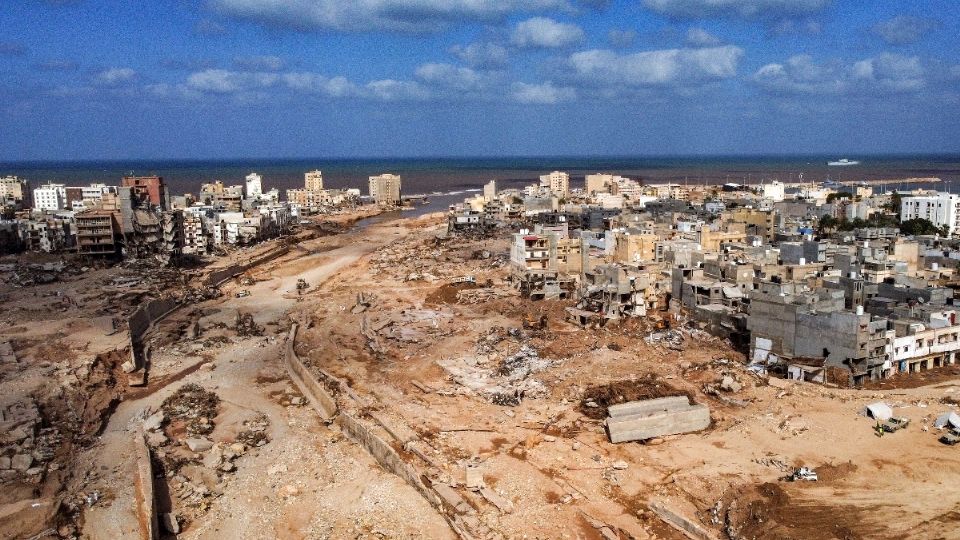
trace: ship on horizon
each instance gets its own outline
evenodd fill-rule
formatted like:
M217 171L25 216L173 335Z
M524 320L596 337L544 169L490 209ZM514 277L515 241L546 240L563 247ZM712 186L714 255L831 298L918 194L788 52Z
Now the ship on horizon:
M856 165L860 164L860 161L850 160L846 158L844 158L834 161L828 161L827 164L829 166L849 166Z

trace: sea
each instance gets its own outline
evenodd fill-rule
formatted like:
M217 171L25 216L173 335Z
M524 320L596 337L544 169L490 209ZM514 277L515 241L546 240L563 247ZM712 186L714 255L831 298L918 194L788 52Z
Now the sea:
M227 184L240 184L250 171L262 175L264 189L278 188L284 190L302 186L305 171L321 169L327 188L359 188L365 194L368 176L389 172L402 175L404 194L422 194L447 198L479 191L490 179L497 179L499 189L518 187L537 181L539 175L558 170L569 172L574 187L589 173L615 173L649 183L672 182L689 185L736 183L754 184L766 181L798 182L847 181L933 177L942 178L944 184L921 184L925 187L952 192L960 188L960 154L863 155L675 156L647 157L487 157L340 159L320 158L201 160L42 161L0 162L0 176L15 175L28 179L34 187L48 181L82 186L94 182L117 184L123 175L162 175L172 195L198 191L202 183L220 180ZM860 161L858 165L842 167L828 166L827 162L840 158ZM883 189L917 187L905 183Z

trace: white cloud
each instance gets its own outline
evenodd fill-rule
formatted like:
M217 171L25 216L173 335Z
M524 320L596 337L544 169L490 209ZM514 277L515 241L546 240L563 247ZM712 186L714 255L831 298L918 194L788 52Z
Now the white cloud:
M872 27L872 32L889 44L894 45L904 45L914 43L923 38L926 33L934 29L938 26L937 22L931 19L904 15L899 15L887 20L881 21Z
M753 76L753 81L769 92L787 94L810 94L895 93L917 91L925 85L923 69L918 58L886 53L847 65L836 61L822 65L815 63L809 55L799 55L789 58L785 63L774 63L763 66Z
M322 0L210 0L210 5L222 14L250 20L270 26L281 26L305 30L322 29L345 31L393 30L407 32L427 32L438 31L448 24L469 21L488 21L501 20L512 13L539 12L556 9L572 10L568 0Z
M686 36L686 43L693 47L707 47L719 45L721 40L700 27L692 27L688 29Z
M501 45L493 43L473 43L466 46L456 45L450 48L450 53L457 58L475 68L486 69L498 69L506 66L508 62L508 53L506 48Z
M510 40L513 44L520 47L557 48L565 47L577 44L583 41L585 36L583 30L573 24L560 22L544 17L535 17L518 23L515 27Z
M429 63L418 67L415 73L416 77L427 84L464 92L478 91L483 83L481 75L469 68L453 66L449 64Z
M831 3L831 0L644 0L644 5L653 11L666 16L678 18L737 17L752 19L757 18L785 18L809 15L821 10Z
M131 82L137 75L136 71L130 68L124 68L114 67L103 70L95 76L95 81L98 85L107 86L117 86Z
M235 57L234 64L240 69L248 71L279 71L284 68L285 63L281 57L269 55L257 55L253 56Z
M532 84L517 82L512 85L511 97L517 102L525 104L554 104L566 101L570 101L576 98L576 93L573 88L563 87L556 87L549 81L542 84Z
M306 72L293 72L281 75L281 80L292 90L310 93L315 93L335 98L360 96L360 89L352 82L342 76L338 76L331 78L316 73Z
M592 50L575 53L570 56L568 63L575 77L584 82L600 85L652 86L672 85L677 86L694 85L735 76L743 50L738 47L728 46L694 49L671 49L650 51L621 55L609 50Z
M271 73L248 73L219 69L209 69L193 73L187 77L186 86L194 91L225 94L260 89L272 86L279 80L278 75Z
M365 87L368 92L370 97L376 99L384 101L416 101L427 100L430 96L430 92L418 83L410 81L401 81L389 79L370 82Z

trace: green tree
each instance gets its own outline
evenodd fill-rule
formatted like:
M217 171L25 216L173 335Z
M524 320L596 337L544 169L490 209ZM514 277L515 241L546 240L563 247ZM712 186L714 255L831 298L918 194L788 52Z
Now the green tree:
M930 235L939 234L945 236L948 229L945 227L938 227L929 220L922 218L914 218L900 223L900 230L902 234L914 236L917 235Z
M841 198L850 199L852 198L852 193L848 192L837 192L833 193L829 193L827 197L825 202L829 204L832 203L836 200Z

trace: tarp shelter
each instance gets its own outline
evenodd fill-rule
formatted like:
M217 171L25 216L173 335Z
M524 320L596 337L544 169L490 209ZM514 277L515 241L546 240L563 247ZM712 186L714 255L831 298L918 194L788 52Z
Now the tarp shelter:
M947 427L960 428L960 415L952 411L948 411L937 416L935 423L935 427L940 428Z
M889 420L893 415L892 407L882 402L876 402L866 406L865 413L868 417L881 421Z

